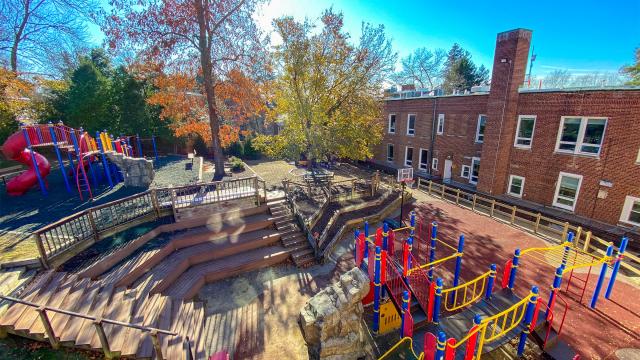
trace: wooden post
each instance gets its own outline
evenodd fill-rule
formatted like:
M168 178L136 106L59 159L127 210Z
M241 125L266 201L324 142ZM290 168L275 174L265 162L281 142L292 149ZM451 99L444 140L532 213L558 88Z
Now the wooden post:
M477 196L474 192L473 196L472 209L473 212L475 212L476 205L477 201Z
M87 211L87 214L89 218L90 225L92 229L94 236L96 242L100 240L98 231L93 214L93 211L90 207Z
M563 233L562 234L561 241L565 241L567 236L569 227L569 223L567 222L565 222L564 225Z
M589 247L592 234L591 230L586 232L584 247L583 245L583 250L584 252L588 252L589 251Z
M100 318L96 318L93 322L94 325L104 353L106 359L110 359L114 358L114 354L111 352L106 334L105 335L104 329L102 325L102 319Z
M158 335L157 330L152 330L150 333L151 338L152 342L155 352L155 358L158 360L163 360L162 348L158 338Z
M174 216L174 220L177 222L179 220L177 214L176 192L175 190L176 189L171 189L171 196L172 208ZM216 186L216 190L218 190L218 186Z
M510 223L513 225L514 224L516 215L517 208L514 204L514 206L512 206L512 210L511 219Z
M490 217L493 217L494 213L495 205L496 202L495 199L492 199L491 207L490 212Z
M459 205L460 189L456 189L456 205Z
M431 195L432 189L432 182L430 179L428 182L428 194Z
M41 262L43 266L43 268L47 269L51 268L48 261L48 257L44 248L42 238L40 233L35 233L34 235L34 239L37 245L40 256Z
M44 306L39 306L36 310L38 313L40 320L42 321L45 332L53 349L58 349L60 346L58 339L56 337L47 314Z
M257 206L260 206L260 197L258 185L258 178L256 177L254 177L254 185L256 200ZM266 202L266 199L265 200Z
M441 197L444 201L445 199L445 187L444 182L441 186Z
M158 202L156 189L151 189L150 194L152 204L156 215L156 219L158 219L160 216L160 208Z
M7 331L5 327L0 327L0 339L3 339L7 337L8 335Z
M541 213L538 213L536 217L535 227L534 228L534 233L538 234L538 231L541 219Z
M351 181L351 199L352 197L352 200L355 195L355 179Z
M575 238L575 239L572 244L574 247L578 247L578 246L582 232L582 227L580 226L579 225L576 231Z
M183 342L183 348L185 355L185 360L193 360L193 356L192 354L190 345L189 341L189 337L186 337L184 341Z

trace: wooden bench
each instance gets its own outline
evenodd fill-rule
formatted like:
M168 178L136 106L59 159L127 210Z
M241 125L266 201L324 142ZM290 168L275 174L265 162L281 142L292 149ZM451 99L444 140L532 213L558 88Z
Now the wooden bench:
M5 168L0 169L0 177L5 185L7 181L19 175L25 171L24 167L20 165L15 165L17 166L13 166Z
M319 173L315 173L307 174L303 175L303 180L308 183L319 183L323 184L333 180L335 174L331 173L321 172Z

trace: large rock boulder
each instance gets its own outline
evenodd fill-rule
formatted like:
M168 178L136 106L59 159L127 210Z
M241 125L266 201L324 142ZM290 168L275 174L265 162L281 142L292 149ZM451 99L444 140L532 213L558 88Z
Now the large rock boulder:
M372 350L368 342L364 322L362 321L363 309L361 301L369 291L369 280L367 274L358 268L354 268L341 276L339 281L320 291L306 303L300 314L300 321L304 337L309 349L310 358L314 359L341 360L354 360L362 358L371 358Z
M142 158L137 158L127 157L122 154L116 153L107 153L107 158L119 168L123 174L124 178L124 186L143 187L148 187L154 179L153 161Z

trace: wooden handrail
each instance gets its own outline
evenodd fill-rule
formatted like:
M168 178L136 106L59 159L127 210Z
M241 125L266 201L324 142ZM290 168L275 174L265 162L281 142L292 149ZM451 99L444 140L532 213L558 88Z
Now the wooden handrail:
M163 334L172 336L176 336L179 334L166 330L133 324L120 321L96 317L87 314L83 314L72 311L37 304L26 300L15 298L10 296L0 295L0 299L1 299L28 306L38 309L38 308L63 314L75 317L79 317L85 319L93 321L99 320L105 323L121 326L132 328L146 332L155 332L159 334Z

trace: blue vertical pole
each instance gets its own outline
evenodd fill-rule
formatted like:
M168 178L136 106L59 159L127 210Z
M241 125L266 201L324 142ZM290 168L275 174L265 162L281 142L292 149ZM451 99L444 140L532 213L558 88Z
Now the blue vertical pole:
M383 237L382 246L382 250L388 250L388 239L389 227L387 223L384 223L383 226L383 234L382 232Z
M47 196L48 194L44 181L40 173L39 169L34 152L33 152L30 139L26 128L24 126L22 129L26 141L27 147L30 153L32 162L34 167L34 170L38 180L43 195Z
M490 274L488 279L487 286L485 294L485 299L488 300L491 298L496 276L496 268L497 270L496 264L491 264L490 267Z
M435 261L436 251L437 229L437 224L436 222L432 222L432 228L431 235L430 244L429 263L433 263ZM433 278L433 266L432 264L429 268L428 275L429 282L431 282Z
M410 214L410 233L411 237L414 237L415 235L416 215L415 211L411 211Z
M570 250L574 237L575 236L573 232L569 232L565 243L563 256L562 259L562 264L566 267L569 255Z
M608 266L608 261L604 261L602 265L600 273L592 298L590 305L591 308L595 308L601 289L605 279ZM606 252L606 257L611 258L613 251L613 245L609 245Z
M548 306L547 310L545 312L545 319L548 320L552 312L555 301L555 297L561 286L562 277L565 269L564 265L560 265L556 270L554 279L549 297Z
M537 286L533 286L530 294L530 298L525 311L525 316L523 320L523 324L525 328L520 335L520 339L517 352L518 357L523 355L527 338L530 332L531 324L533 317L534 312L537 302L539 290L538 290Z
M403 338L407 335L404 332L405 322L406 322L405 318L408 311L409 297L409 292L405 290L403 293L402 297L401 318L401 338Z
M152 143L154 152L155 160L157 163L158 161L158 156L156 144L155 137L156 136L152 135Z
M63 162L61 154L57 144L57 138L55 133L54 128L51 122L49 122L49 129L51 137L56 154L60 169L62 173L62 176L67 190L70 194L72 192L67 176L66 170Z
M515 250L515 251L509 278L509 282L508 285L509 289L513 290L517 273L517 269L519 265L519 261L521 252L519 248Z
M381 275L380 277L381 269L381 248L378 246L376 246L375 251L374 279L374 299L373 320L372 329L373 333L377 335L379 331L380 311L381 280Z
M460 235L458 244L456 261L455 266L454 272L453 287L455 288L459 283L459 278L461 270L463 252L464 248L464 235ZM452 305L456 297L454 292L454 295L450 298L450 302Z
M608 284L607 289L605 293L605 298L610 300L610 298L622 260L623 260L625 251L628 244L628 238L623 236L618 252L615 263L613 267L612 274Z
M368 259L369 253L368 238L369 240L369 226L368 221L365 221L364 226L365 243L364 254L364 259Z
M436 351L434 359L436 360L440 360L444 359L445 352L446 348L446 335L447 334L442 331L441 330L438 334L437 339Z
M433 308L433 323L438 325L439 321L439 315L440 311L442 294L443 285L443 281L440 277L436 281L435 292Z
M109 169L109 167L104 150L104 146L101 139L100 134L97 130L96 133L96 140L100 151L101 157L102 162L105 174L109 184L110 188L113 188L113 183Z
M356 229L354 232L354 260L357 260L358 248L358 239L360 232L360 231ZM358 264L357 262L356 266L358 267L362 264Z
M142 151L141 140L139 134L136 134L137 145L138 151L138 155L141 159L143 156Z

